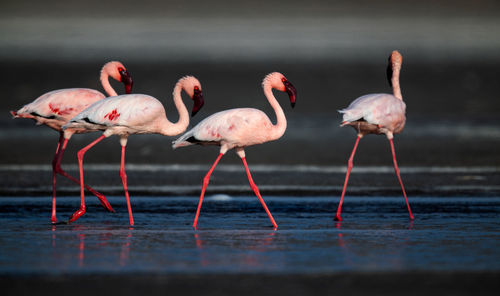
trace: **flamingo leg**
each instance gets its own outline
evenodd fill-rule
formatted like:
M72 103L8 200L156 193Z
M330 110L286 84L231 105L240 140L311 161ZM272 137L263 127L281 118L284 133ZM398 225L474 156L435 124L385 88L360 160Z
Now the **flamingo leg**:
M399 167L398 167L396 158L394 145L393 142L393 138L389 139L392 155L393 156L393 160L395 172L398 178L405 200L408 210L411 221L412 220L414 219L407 197L403 183L401 178L400 173Z
M121 160L120 171L120 175L125 193L128 211L129 213L129 217L130 225L132 226L134 225L134 221L132 213L130 201L129 194L127 186L127 174L126 176L124 165L125 167L125 145L121 145Z
M53 199L55 203L55 182L56 174L60 174L78 185L81 182L66 172L60 167L61 161L67 145L69 139L65 139L61 147L61 141L58 146L60 148L54 159L53 164ZM103 194L100 193L88 185L84 183L84 187L98 198L102 206L106 209L111 212L116 212L109 203Z
M274 229L277 229L278 227L271 213L265 203L262 197L258 188L254 182L247 164L246 159L245 157L240 158L242 159L248 178L251 187L255 194L258 198L269 218L272 224Z
M212 173L220 160L224 154L220 153L210 169L206 175L203 180L202 190L200 196L200 198L196 214L193 224L193 228L195 228L196 229L199 216L201 209L202 204L205 191L209 183L209 180Z
M60 136L52 164L53 170L52 179L53 191L52 204L51 223L55 224L57 222L56 213L56 192L57 172L56 166L59 158L59 154L62 143L64 139L63 132L60 132Z
M348 161L348 165L345 179L342 193L340 201L338 207L336 215L337 216L333 219L336 221L342 221L341 214L341 209L347 186L351 170L352 170L353 166L353 161L356 150L358 145L361 138L362 137L358 135L355 144Z
M106 137L105 135L101 135L101 136L91 143L80 150L78 151L77 155L79 167L80 179L80 184L81 204L80 209L73 213L68 222L69 223L74 222L86 212L85 204L84 191L84 187L83 164L83 158L85 153L91 148Z

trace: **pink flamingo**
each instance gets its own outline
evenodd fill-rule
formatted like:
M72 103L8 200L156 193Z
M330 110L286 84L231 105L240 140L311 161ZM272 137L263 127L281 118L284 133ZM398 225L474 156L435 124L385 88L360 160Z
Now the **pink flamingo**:
M406 106L403 101L399 83L399 78L402 62L402 55L397 51L393 51L389 58L389 63L387 69L387 75L389 82L393 90L393 95L389 94L370 94L360 97L355 100L345 109L338 111L344 114L341 126L352 126L357 132L357 139L349 159L346 176L340 201L338 207L335 219L337 221L341 221L341 209L350 173L352 169L354 155L360 139L365 135L370 134L385 134L390 143L395 171L403 193L409 213L410 219L414 220L397 164L393 140L393 134L399 134L403 129L406 121L405 114Z
M125 148L128 138L132 134L149 134L154 133L169 136L174 136L184 132L189 124L189 114L182 100L181 90L185 91L194 101L192 116L196 114L204 104L201 89L201 85L197 79L191 76L187 76L180 79L175 86L173 93L173 99L179 115L179 122L173 123L167 119L164 107L156 98L141 94L133 94L110 97L95 103L71 119L62 129L66 130L71 129L91 131L103 131L102 135L97 139L77 152L79 167L81 192L81 207L70 218L68 223L74 222L86 212L84 196L83 161L84 154L91 148L103 139L112 135L120 135L121 153L120 175L124 188L129 215L130 225L134 225L127 184L127 178L124 167L125 163Z
M197 210L193 225L196 229L198 219L200 212L205 191L208 185L210 176L221 158L228 150L235 148L238 155L242 160L245 168L250 185L256 195L264 208L274 228L278 227L252 178L246 161L244 148L248 146L279 139L284 133L286 129L286 119L283 111L272 92L273 88L278 90L287 92L293 108L294 107L296 98L296 89L281 73L275 72L266 76L262 83L263 90L266 97L276 113L277 121L276 125L273 124L266 114L259 110L251 108L237 108L219 112L212 115L202 121L189 131L173 142L173 148L187 146L195 144L204 145L216 145L220 146L220 152L217 158L203 180L203 185Z
M69 140L74 133L83 133L88 131L84 130L69 129L63 132L62 126L67 123L70 119L95 102L101 100L106 97L102 93L96 90L84 88L72 88L51 91L39 97L31 103L24 106L17 111L10 111L14 118L30 118L35 120L38 125L42 124L46 125L59 132L60 135L54 158L52 162L53 172L53 197L51 223L56 223L56 179L58 173L79 185L78 180L67 173L60 167L61 160ZM108 81L109 76L125 85L126 93L130 93L133 83L130 75L121 62L113 61L105 64L101 71L100 79L104 89L109 96L116 96L117 94ZM85 184L84 187L98 197L102 205L109 211L115 212L104 195Z

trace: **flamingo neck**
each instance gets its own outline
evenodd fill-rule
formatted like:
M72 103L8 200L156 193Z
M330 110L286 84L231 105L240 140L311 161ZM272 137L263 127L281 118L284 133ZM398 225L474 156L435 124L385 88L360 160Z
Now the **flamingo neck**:
M104 89L108 96L116 96L118 95L114 89L112 87L109 82L109 74L106 72L108 71L102 70L101 73L100 77L101 83Z
M263 84L264 93L270 104L274 110L276 115L277 123L272 127L271 132L271 139L277 139L281 137L284 133L287 127L287 123L285 115L282 108L276 99L272 91L272 87L268 84Z
M401 66L399 65L394 65L393 68L393 74L391 80L393 91L393 95L399 99L401 100L403 99L402 96L400 87L399 78Z
M179 120L175 123L170 122L165 116L166 123L162 130L162 134L168 136L173 136L178 135L186 130L189 124L189 113L182 99L181 92L184 86L180 83L177 83L174 89L173 94L173 100L177 110L179 114Z

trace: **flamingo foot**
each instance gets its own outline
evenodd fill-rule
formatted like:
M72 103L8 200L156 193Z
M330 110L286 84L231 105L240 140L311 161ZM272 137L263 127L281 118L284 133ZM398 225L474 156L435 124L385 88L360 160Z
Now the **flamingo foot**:
M98 198L101 204L104 208L110 212L115 213L115 211L107 200L104 195L97 195Z
M84 215L86 211L85 207L81 208L74 213L72 215L68 221L68 224L73 222L75 221L83 215Z
M337 216L333 219L336 221L342 221L342 219L340 215L335 215Z
M414 217L412 213L410 213L410 220L412 220L413 222L414 218Z
M51 224L55 225L56 223L57 225L57 218L54 216L52 216L51 219Z

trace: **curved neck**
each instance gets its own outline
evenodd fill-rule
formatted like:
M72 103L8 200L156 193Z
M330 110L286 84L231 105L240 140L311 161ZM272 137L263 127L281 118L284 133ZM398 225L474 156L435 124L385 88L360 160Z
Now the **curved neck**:
M174 89L173 93L173 97L174 103L179 114L179 118L176 123L172 123L166 118L167 123L162 130L162 134L169 136L173 136L178 135L186 130L189 124L189 113L182 99L181 92L183 88L182 83L177 83Z
M109 74L106 72L108 71L103 70L101 73L100 77L101 83L105 91L108 95L109 96L117 96L117 94L115 90L112 87L109 82Z
M394 65L393 68L393 72L391 80L393 91L393 95L398 98L402 100L402 96L399 82L399 78L401 66L399 65Z
M277 123L272 127L271 134L271 138L273 139L277 139L281 137L284 133L286 129L287 125L287 123L285 115L282 108L281 107L274 96L273 91L272 93L272 88L269 84L265 84L263 87L265 95L275 112L277 120Z

